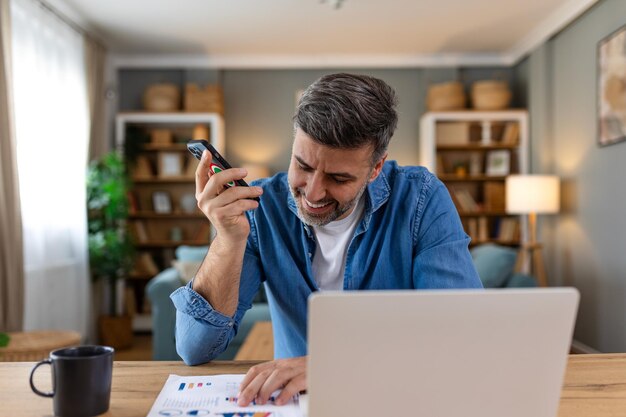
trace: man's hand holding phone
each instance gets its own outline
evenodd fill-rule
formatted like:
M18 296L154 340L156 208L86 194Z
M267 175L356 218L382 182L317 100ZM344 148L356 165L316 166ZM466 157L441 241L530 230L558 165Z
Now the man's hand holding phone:
M197 273L193 282L193 288L212 305L214 309L229 317L234 315L238 306L239 282L247 239L250 231L250 225L245 214L246 210L257 209L262 191L261 187L250 187L243 180L247 173L245 169L233 168L206 140L192 140L187 145L189 150L200 162L196 170L196 198L200 209L216 229L217 234L209 249L208 254Z
M200 209L207 217L215 228L220 239L234 243L239 243L247 239L250 229L248 221L245 215L245 211L258 208L258 198L262 193L261 187L238 186L232 186L233 182L238 182L248 174L244 168L233 168L227 167L223 170L211 169L214 157L208 150L204 150L195 174L196 190L196 198Z

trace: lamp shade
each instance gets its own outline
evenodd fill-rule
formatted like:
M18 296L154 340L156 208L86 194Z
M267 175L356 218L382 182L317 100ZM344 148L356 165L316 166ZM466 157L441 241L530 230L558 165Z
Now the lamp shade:
M248 183L257 179L269 177L270 173L268 167L263 165L250 163L245 163L241 166L249 172L245 179Z
M560 208L560 185L558 176L544 175L511 175L506 178L506 209L507 213L520 214L533 213L542 214L557 213Z

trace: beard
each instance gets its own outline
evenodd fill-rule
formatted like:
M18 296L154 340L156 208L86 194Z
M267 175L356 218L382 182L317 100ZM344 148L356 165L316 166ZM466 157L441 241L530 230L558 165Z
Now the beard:
M303 206L302 200L307 197L301 188L295 188L290 185L289 188L296 204L299 219L308 226L324 226L336 220L349 211L353 209L367 188L368 182L366 181L357 193L354 198L342 204L334 199L329 199L317 202L316 205L333 205L334 209L326 213L320 214L309 213Z

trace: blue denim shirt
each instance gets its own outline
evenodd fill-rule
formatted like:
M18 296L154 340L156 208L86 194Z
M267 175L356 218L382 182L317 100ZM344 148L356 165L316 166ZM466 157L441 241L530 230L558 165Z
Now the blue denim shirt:
M343 290L394 289L473 288L482 287L468 250L469 238L464 232L456 209L445 186L423 167L401 167L393 161L385 163L381 174L367 186L365 211L347 251ZM251 225L240 282L239 303L234 317L228 317L214 310L208 302L192 289L192 283L175 291L171 296L177 310L176 329L177 351L187 364L206 363L222 352L236 333L239 324L261 284L265 285L273 324L275 358L286 358L307 355L307 299L317 288L311 267L316 245L313 231L298 219L296 205L289 190L286 172L256 183L264 188L259 208L247 213Z

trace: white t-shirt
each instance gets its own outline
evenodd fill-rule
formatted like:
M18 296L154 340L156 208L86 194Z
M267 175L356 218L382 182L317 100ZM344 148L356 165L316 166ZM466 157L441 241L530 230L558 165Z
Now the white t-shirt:
M353 236L356 228L363 215L365 205L363 195L353 210L345 219L338 220L331 222L325 226L312 226L316 237L316 249L312 264L312 268L313 276L320 290L343 290L343 285L347 250Z

